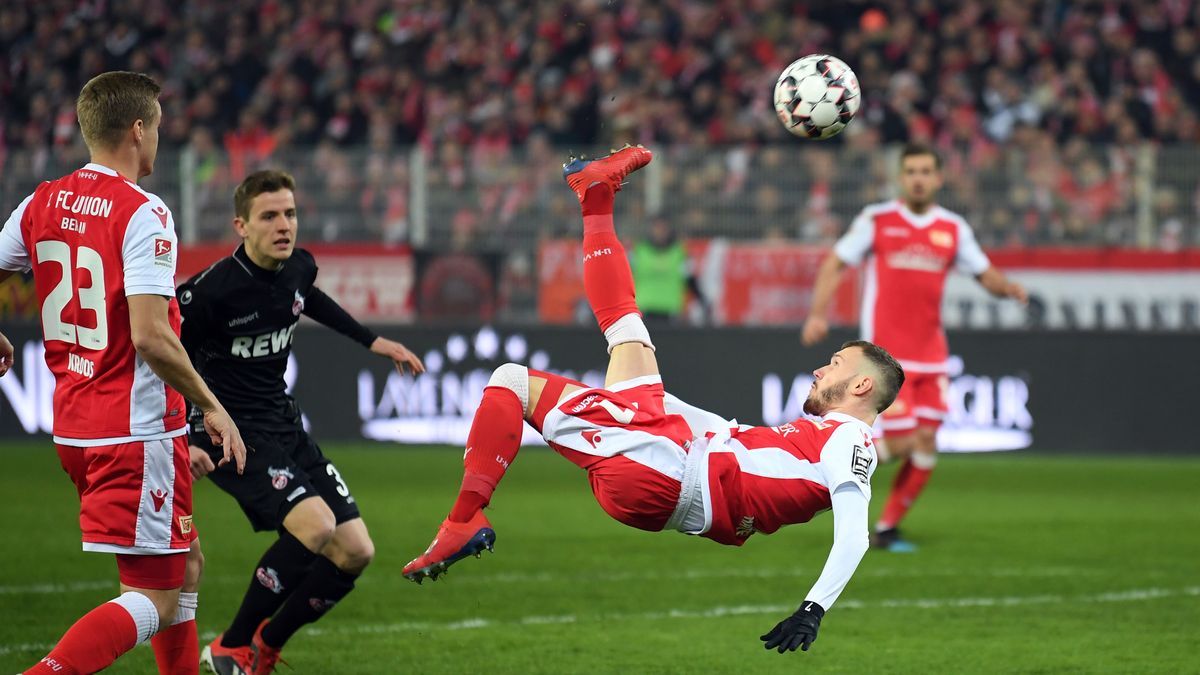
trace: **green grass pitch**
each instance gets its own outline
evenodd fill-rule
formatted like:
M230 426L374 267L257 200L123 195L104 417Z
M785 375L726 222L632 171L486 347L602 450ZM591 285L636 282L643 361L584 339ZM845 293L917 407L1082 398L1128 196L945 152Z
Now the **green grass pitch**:
M401 566L424 549L450 505L461 475L460 452L454 449L329 445L326 449L354 491L376 543L378 556L353 593L324 620L297 635L283 653L297 673L1100 673L1200 673L1196 647L1200 628L1200 460L1190 459L1054 458L1034 455L946 456L905 528L921 549L915 554L869 553L838 604L828 613L812 652L781 655L763 650L757 638L796 607L820 571L830 542L831 516L753 539L740 550L677 534L636 532L611 521L592 501L583 472L544 449L524 449L498 491L490 515L499 535L495 554L458 563L443 580L418 586L401 578ZM116 594L113 557L79 551L75 494L48 443L0 445L3 545L0 561L0 673L13 673L36 662L77 616ZM197 486L195 513L208 561L198 617L202 640L210 639L229 620L269 535L253 535L233 501L205 480ZM114 673L154 673L152 652L141 646L109 670ZM876 474L874 512L879 510L895 467L886 466Z

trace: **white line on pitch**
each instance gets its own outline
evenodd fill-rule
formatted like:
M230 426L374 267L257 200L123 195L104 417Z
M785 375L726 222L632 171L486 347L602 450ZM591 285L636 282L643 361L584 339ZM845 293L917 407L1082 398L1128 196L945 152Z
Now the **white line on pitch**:
M579 623L597 621L617 621L656 620L668 618L708 618L728 616L769 614L793 611L795 604L783 605L750 605L720 606L697 610L677 609L632 613L601 613L589 615L528 616L509 619L490 619L478 617L451 622L404 622L384 624L349 625L324 628L307 628L303 631L309 635L336 634L382 634L399 632L440 630L451 631L505 626ZM907 608L924 609L1015 606L1076 603L1098 603L1140 601L1186 596L1200 596L1200 585L1176 589L1150 588L1075 596L1053 595L929 599L890 599L877 601L843 600L835 606L840 609Z
M533 615L508 619L469 618L451 622L402 622L382 624L355 624L337 625L326 628L307 628L302 632L311 636L330 634L385 634L439 630L450 631L521 625L529 626L609 621L659 620L669 618L708 618L781 613L791 611L795 604L783 605L748 605L718 606L700 610L674 609L646 612L622 613L602 613L590 615ZM1098 603L1142 601L1185 596L1200 597L1200 585L1175 589L1149 588L1075 596L1053 595L929 599L842 600L835 606L839 609L913 608L922 609L993 607L1078 603ZM0 646L0 656L18 652L43 652L53 647L53 643L27 643ZM215 632L207 631L200 637L203 643L215 638Z

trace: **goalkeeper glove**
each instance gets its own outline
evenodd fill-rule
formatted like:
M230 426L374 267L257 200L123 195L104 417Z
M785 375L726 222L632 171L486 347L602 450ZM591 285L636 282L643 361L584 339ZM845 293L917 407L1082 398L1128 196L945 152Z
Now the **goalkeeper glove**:
M771 631L760 637L768 650L777 648L778 652L793 651L799 646L804 651L808 650L816 638L819 627L826 610L813 601L805 601L796 612L776 625Z

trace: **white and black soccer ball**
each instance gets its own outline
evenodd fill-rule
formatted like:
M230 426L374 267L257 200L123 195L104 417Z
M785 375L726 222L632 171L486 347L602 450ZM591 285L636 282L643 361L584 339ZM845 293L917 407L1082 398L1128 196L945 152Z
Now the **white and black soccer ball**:
M827 139L840 133L858 112L861 103L859 82L856 75L846 63L835 57L822 54L814 54L800 58L786 67L778 78L774 91L774 105L781 122L790 133L809 139Z

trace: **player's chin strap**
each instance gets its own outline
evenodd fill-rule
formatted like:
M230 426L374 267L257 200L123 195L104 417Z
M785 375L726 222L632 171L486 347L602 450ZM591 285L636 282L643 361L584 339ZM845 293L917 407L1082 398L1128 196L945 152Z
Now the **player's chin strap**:
M640 343L653 351L657 350L650 339L648 330L639 314L631 313L621 317L605 330L604 334L608 344L608 353L611 354L616 345L632 342Z

